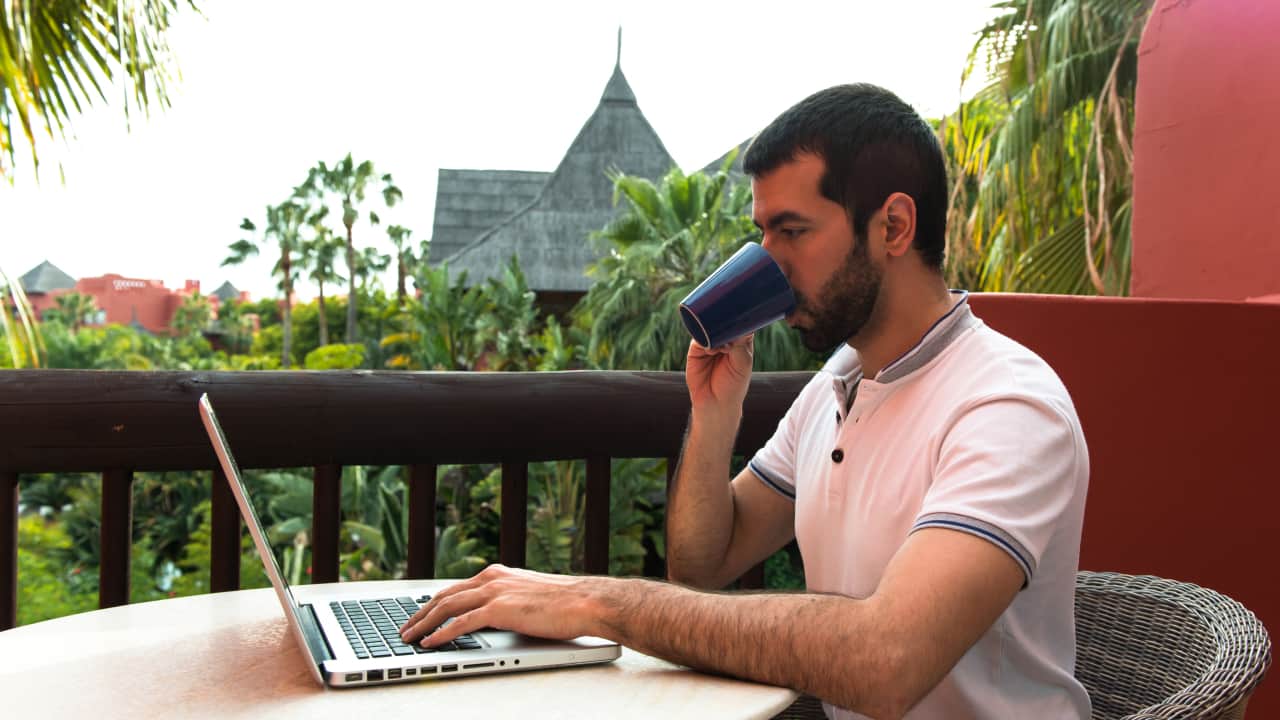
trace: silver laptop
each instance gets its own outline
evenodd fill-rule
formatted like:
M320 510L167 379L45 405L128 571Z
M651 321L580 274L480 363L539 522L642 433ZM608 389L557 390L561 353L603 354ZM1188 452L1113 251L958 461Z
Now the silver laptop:
M249 531L283 608L287 621L315 679L334 688L608 662L620 657L620 645L600 638L582 637L567 641L545 640L505 631L483 630L463 636L447 645L429 650L400 642L398 628L434 594L454 582L445 580L423 581L406 594L387 596L355 582L334 586L301 586L294 591L285 580L250 501L228 443L206 394L199 399L199 412Z

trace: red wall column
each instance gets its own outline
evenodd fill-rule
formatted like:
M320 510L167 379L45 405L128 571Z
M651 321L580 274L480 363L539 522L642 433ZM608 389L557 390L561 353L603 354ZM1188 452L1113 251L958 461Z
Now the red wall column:
M1273 295L1280 299L1280 111L1280 3L1273 0L1222 0L1215 2L1157 1L1140 42L1135 129L1132 295L1145 297L1241 300Z

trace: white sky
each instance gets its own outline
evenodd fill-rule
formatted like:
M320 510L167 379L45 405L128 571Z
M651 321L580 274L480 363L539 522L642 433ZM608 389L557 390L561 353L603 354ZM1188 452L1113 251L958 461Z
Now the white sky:
M928 117L951 111L960 100L959 77L975 33L990 15L991 0L791 0L787 2L608 1L462 2L314 0L203 0L203 17L185 12L169 37L182 76L171 87L172 107L126 124L118 103L101 104L74 120L69 141L42 143L39 184L21 147L14 186L0 185L0 266L13 278L47 259L76 278L109 273L163 280L171 288L197 278L208 293L226 279L257 298L277 292L269 274L273 260L260 257L240 267L219 268L244 216L260 222L266 205L281 202L317 161L336 162L348 151L394 177L405 202L389 211L369 203L385 220L382 228L356 227L355 243L390 250L384 227L394 222L413 228L415 244L431 231L438 168L552 170L596 105L614 66L617 27L623 26L622 67L649 122L682 168L698 169L752 134L793 103L815 91L841 82L870 81L892 89Z

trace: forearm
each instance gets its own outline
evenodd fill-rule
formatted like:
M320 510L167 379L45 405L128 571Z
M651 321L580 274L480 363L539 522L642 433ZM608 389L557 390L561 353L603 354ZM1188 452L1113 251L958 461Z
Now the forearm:
M729 480L731 452L740 417L701 417L695 412L691 417L689 429L668 502L666 547L668 571L671 578L693 585L707 586L723 563L731 540L734 520L733 496Z
M701 670L796 689L872 717L898 717L915 701L909 692L899 639L874 619L875 602L841 596L806 593L782 594L724 594L702 593L666 583L604 578L597 611L602 635L643 653Z

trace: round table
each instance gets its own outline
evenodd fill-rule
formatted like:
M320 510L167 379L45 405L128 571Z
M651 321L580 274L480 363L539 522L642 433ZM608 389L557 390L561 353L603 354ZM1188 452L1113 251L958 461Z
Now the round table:
M458 720L465 718L644 718L648 719L769 718L787 707L797 696L790 690L707 675L626 649L618 660L604 665L419 682L341 690L324 689L314 681L290 633L273 589L267 588L163 600L78 614L0 632L0 715L17 718L216 717L328 718L437 717ZM395 596L423 589L423 581L388 581L359 584ZM299 602L316 589L335 586L294 587Z

